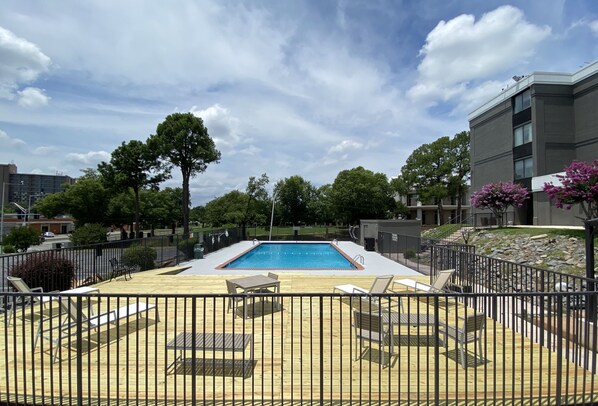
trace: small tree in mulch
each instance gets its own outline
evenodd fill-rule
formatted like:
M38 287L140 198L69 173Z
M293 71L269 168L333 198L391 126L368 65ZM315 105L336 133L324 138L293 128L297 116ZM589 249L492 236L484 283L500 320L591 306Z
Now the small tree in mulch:
M41 252L28 255L23 261L18 263L11 268L9 274L13 276L22 278L29 287L42 287L44 292L48 292L57 290L61 291L66 290L71 288L75 279L75 264L69 259L64 257L61 253L55 252Z

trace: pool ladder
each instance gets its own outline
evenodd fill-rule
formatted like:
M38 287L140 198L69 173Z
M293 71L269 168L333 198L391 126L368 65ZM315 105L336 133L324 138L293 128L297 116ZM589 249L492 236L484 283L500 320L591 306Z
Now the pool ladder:
M362 265L364 265L364 258L361 254L357 254L353 259L354 262L358 262Z

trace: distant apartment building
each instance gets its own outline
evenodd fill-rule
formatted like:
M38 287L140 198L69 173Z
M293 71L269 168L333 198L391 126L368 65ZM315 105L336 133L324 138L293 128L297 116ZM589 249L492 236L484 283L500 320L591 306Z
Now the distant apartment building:
M486 183L502 181L516 181L528 188L532 194L523 208L514 210L515 223L532 225L582 225L578 217L583 215L577 206L568 211L556 208L542 189L545 182L559 182L555 176L574 160L590 162L598 158L598 60L572 74L536 72L526 76L513 76L514 84L474 111L469 116L471 143L471 192L479 191Z
M61 175L24 174L18 173L16 164L0 164L0 193L4 200L2 206L15 208L16 214L4 214L3 219L4 223L2 229L5 235L9 232L11 228L21 225L27 225L36 228L41 232L50 231L57 233L66 233L72 229L72 219L68 218L54 219L43 219L33 215L25 216L37 199L49 194L56 193L64 190L66 185L75 183L75 179L68 176Z
M458 211L459 205L456 197L448 197L443 199L442 212L439 212L437 202L422 202L416 193L411 193L405 196L398 196L395 198L407 206L409 213L406 219L420 220L423 226L427 226L451 223L458 223L467 220L470 210L469 193L461 201L461 212Z
M35 200L46 194L51 194L65 190L65 185L74 183L75 179L65 175L22 174L18 173L16 164L0 164L0 180L4 188L4 205L6 206L13 202L25 207L35 202Z

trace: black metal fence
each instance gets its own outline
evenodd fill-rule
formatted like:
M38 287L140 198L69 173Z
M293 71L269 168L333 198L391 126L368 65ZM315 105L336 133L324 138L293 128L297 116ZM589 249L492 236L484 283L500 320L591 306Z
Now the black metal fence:
M177 295L149 294L121 295L100 293L72 296L50 294L45 306L33 303L37 296L17 295L21 299L32 299L0 319L0 402L15 404L231 404L394 404L590 404L598 400L596 373L596 326L580 323L569 303L575 303L579 293L556 293L395 294L362 296L315 293L268 295ZM248 318L240 318L229 308L231 298L238 297L248 309ZM480 322L467 326L462 318L485 314ZM552 311L547 313L534 304L543 301ZM12 302L17 294L3 293L5 301Z
M38 251L14 254L0 255L0 291L10 290L6 278L14 267L25 262L30 259L48 253L52 253L52 258L63 258L73 262L77 279L65 282L69 288L86 285L110 278L113 270L109 261L114 258L120 262L126 250L135 247L149 248L155 252L155 259L152 267L156 268L175 265L194 258L199 248L203 255L231 245L240 241L241 234L239 229L233 228L213 231L199 234L186 239L181 235L164 235L146 238L111 241L106 243L75 247L69 246L43 251ZM53 264L51 260L46 266L51 270Z
M378 253L392 260L424 274L430 274L432 246L442 246L460 252L466 252L475 253L475 246L455 243L450 241L403 235L394 233L384 232L379 232L376 246Z

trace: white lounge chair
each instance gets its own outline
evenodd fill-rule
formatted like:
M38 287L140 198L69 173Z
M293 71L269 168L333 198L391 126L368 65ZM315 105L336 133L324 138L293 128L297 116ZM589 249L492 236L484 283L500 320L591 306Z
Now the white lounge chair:
M59 297L56 295L47 295L47 293L57 294L60 293L72 295L77 294L95 294L99 293L99 289L95 287L80 287L63 291L58 291L44 292L42 287L30 288L21 277L7 276L7 279L18 292L25 294L25 295L17 297L8 310L6 317L6 323L10 324L11 319L17 305L26 305L34 303L40 303L44 308L46 303L56 300Z
M355 293L360 293L368 295L371 294L381 294L385 293L391 282L393 278L392 274L383 276L376 277L370 289L365 289L352 284L338 285L333 288L333 293L337 292L341 292L350 294Z
M96 315L91 314L91 310L87 311L79 312L77 304L72 298L61 296L59 301L62 311L58 314L40 321L34 344L35 349L40 337L49 341L54 345L51 362L54 362L63 339L76 334L79 328L83 331L89 331L110 324L116 324L121 320L135 315L138 316L142 313L156 308L155 304L140 302L132 303L107 312ZM58 323L51 323L50 318L59 318L64 317L63 321ZM156 321L159 322L159 314L156 309Z
M430 293L435 293L444 291L447 284L455 271L453 268L449 270L440 271L436 279L431 285L421 282L416 281L412 279L402 279L394 281L394 285L402 285L415 291Z

